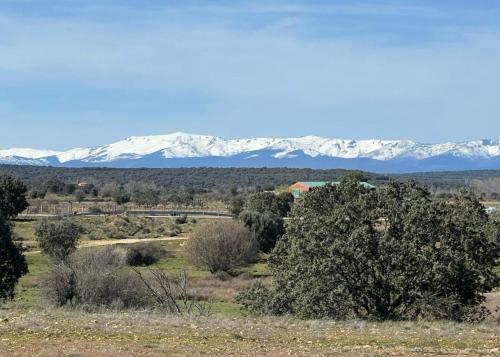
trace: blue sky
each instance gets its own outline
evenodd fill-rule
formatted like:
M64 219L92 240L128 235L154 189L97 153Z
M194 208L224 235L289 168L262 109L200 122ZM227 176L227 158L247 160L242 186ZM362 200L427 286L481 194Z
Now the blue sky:
M29 147L56 149L100 145L134 135L149 135L181 131L227 137L316 135L343 138L411 139L426 142L454 141L481 138L500 138L500 1L463 0L321 1L248 1L62 0L0 0L0 148Z

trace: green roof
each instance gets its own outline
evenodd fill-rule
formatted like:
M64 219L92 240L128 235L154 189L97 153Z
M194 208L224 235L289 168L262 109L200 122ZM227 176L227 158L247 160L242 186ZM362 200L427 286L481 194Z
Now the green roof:
M315 187L319 187L323 186L327 184L337 185L341 183L337 181L313 181L303 182L301 181L300 183L307 187L311 188ZM360 185L368 189L372 189L376 187L366 182L360 182Z
M339 184L339 182L318 181L317 181L312 181L308 182L299 182L302 184L307 187L318 187L323 186L327 184Z

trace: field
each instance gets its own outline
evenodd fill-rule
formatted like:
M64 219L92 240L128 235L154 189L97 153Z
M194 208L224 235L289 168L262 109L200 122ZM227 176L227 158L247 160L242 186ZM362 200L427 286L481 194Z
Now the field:
M186 223L177 223L171 218L74 217L85 230L80 249L93 249L97 246L107 245L134 244L139 241L155 241L169 252L168 256L155 263L152 267L174 271L182 268L190 276L190 294L201 300L214 299L213 315L209 317L175 316L153 311L103 311L90 313L79 310L50 308L44 300L39 281L48 265L48 259L39 252L34 237L34 220L15 222L15 234L29 248L26 253L30 271L19 283L17 298L0 309L0 355L42 355L149 356L172 355L196 356L201 355L275 356L288 355L431 355L499 355L500 328L497 320L491 319L480 324L459 324L448 322L389 322L381 323L358 321L306 321L283 317L252 318L244 315L233 299L238 292L246 289L259 279L265 283L270 279L264 255L258 263L240 268L238 276L223 281L187 263L184 257L183 245L192 230L202 223L204 219L188 219ZM498 306L499 294L491 294L488 307Z
M369 355L451 355L471 355L494 356L499 354L499 324L489 323L474 325L434 322L369 323L358 321L341 322L321 321L303 321L287 318L230 318L219 315L207 318L176 317L144 312L125 312L119 313L107 312L90 314L76 311L42 309L28 312L1 312L0 333L0 355L10 355L23 354L30 355L154 356L172 355L185 356L215 355L220 356L277 356L298 355L311 356L334 355L350 356Z

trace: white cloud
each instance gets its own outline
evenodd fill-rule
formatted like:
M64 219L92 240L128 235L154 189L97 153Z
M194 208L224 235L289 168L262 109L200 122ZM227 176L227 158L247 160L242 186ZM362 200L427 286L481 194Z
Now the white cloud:
M439 11L423 8L358 5L354 6L270 5L262 3L257 6L225 6L223 10L241 13L235 18L225 16L221 7L177 7L134 10L127 7L88 7L78 16L53 16L9 14L0 16L0 80L3 86L74 86L121 91L197 91L213 98L207 116L213 120L219 116L260 116L263 123L266 116L279 117L283 122L290 118L309 117L323 127L333 126L327 118L352 129L352 120L358 118L386 123L388 133L406 130L408 122L396 123L398 117L408 121L421 119L424 124L441 117L449 126L453 119L462 120L473 115L491 118L491 113L500 108L497 101L499 84L500 33L492 29L471 33L464 29L446 28L456 34L455 40L411 41L412 45L394 44L389 40L392 34L381 31L373 33L333 33L327 36L304 35L313 26L321 26L305 15L331 13L384 14L394 16L413 13L417 16L439 16ZM258 13L277 15L255 19ZM377 124L369 122L370 131Z

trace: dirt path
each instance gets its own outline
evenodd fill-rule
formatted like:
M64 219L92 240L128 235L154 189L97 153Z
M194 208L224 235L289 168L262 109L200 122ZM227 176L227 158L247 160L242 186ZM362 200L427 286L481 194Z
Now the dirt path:
M161 238L148 238L140 239L136 238L122 239L96 240L94 241L85 241L81 242L78 248L92 247L99 246L103 246L119 244L129 244L145 242L171 241L187 240L189 237L163 237Z
M174 241L178 241L187 240L189 237L162 237L160 238L147 238L141 239L137 238L121 239L111 239L103 240L87 241L83 241L79 244L78 249L82 248L93 247L114 245L123 244L130 244L146 242ZM37 254L41 253L40 249L35 251L30 251L25 253L25 255L30 255Z

